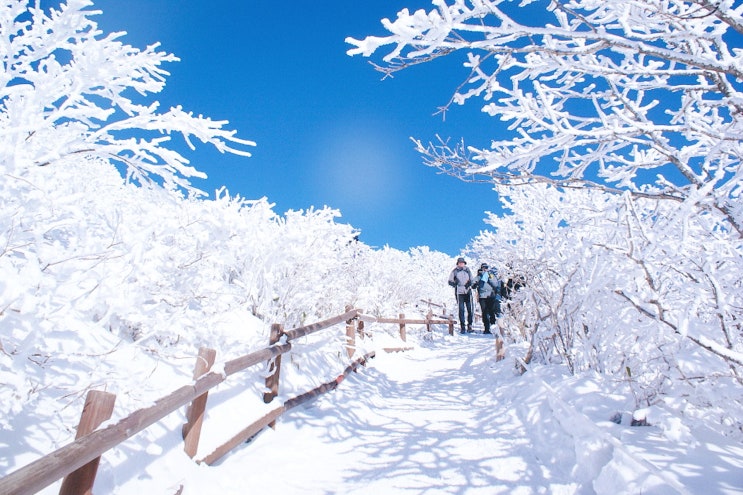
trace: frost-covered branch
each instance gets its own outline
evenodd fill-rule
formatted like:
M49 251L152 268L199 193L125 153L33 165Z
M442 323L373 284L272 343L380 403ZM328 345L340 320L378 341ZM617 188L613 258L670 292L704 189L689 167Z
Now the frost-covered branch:
M731 2L638 0L612 0L601 2L582 0L518 2L514 0L450 1L436 0L432 11L400 12L395 20L382 20L389 36L346 40L353 46L348 53L368 56L392 46L379 65L388 72L462 51L467 52L463 66L469 74L444 109L479 98L484 112L508 124L508 138L495 137L487 148L470 148L471 160L461 161L453 149L448 156L439 155L446 167L439 167L456 176L483 175L500 184L514 184L517 176L529 183L540 177L593 181L644 194L685 198L696 196L699 210L714 208L726 217L731 227L743 236L743 214L732 205L740 198L743 114L743 52L733 47L741 26L740 11ZM417 148L430 158L435 144L424 146L419 143Z
M0 12L0 59L3 63L0 83L0 164L6 172L21 175L29 167L62 164L65 160L79 156L91 159L100 158L124 164L128 178L143 184L152 182L161 183L164 187L198 193L190 184L189 177L204 177L179 153L165 146L173 133L180 134L192 150L195 140L213 145L220 151L250 156L248 148L255 143L237 137L234 131L224 129L227 121L216 121L184 111L180 106L161 113L157 102L144 102L146 98L162 90L168 73L162 67L164 63L177 61L176 56L158 51L158 43L141 50L119 42L123 33L103 34L91 18L101 12L89 9L91 0L70 0L46 12L36 3L29 7L25 0L11 0Z
M645 308L639 303L635 301L622 290L616 290L615 293L623 298L627 301L641 313L647 317L660 322L672 329L676 333L690 340L700 347L722 358L726 361L733 363L739 366L743 366L743 355L730 349L728 349L709 339L703 336L697 337L688 334L683 334L677 326L665 318L662 312L655 313Z

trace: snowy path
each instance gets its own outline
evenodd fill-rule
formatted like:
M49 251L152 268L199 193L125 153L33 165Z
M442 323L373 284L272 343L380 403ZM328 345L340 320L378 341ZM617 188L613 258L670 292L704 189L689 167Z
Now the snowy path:
M720 454L699 458L699 465L679 473L671 472L675 462L686 453L650 428L628 428L605 421L614 405L587 385L581 393L569 392L573 405L568 405L534 372L517 378L512 371L512 359L496 363L493 358L493 339L483 335L444 337L405 353L391 354L379 353L367 368L349 376L335 391L293 410L280 419L275 430L266 430L250 443L234 451L215 467L200 467L198 475L183 478L188 493L338 494L539 494L616 494L739 493L743 449L719 446ZM647 451L664 454L653 458L653 465L639 455ZM714 481L698 475L714 468ZM623 436L623 443L606 431Z
M493 379L492 338L471 336L452 339L450 347L435 346L437 350L421 349L403 354L379 354L367 369L350 378L335 392L289 414L290 418L281 421L275 431L261 436L242 452L225 461L244 463L267 475L250 481L258 484L259 492L292 493L384 493L409 490L414 493L495 493L492 486L507 483L503 493L510 492L522 482L531 485L534 479L522 480L526 464L513 462L514 449L523 450L527 456L529 447L521 425L498 407ZM270 486L277 466L289 466L293 475L280 480L281 488ZM275 450L269 442L287 442L279 460L265 455L264 446L272 454ZM540 476L529 472L528 477Z

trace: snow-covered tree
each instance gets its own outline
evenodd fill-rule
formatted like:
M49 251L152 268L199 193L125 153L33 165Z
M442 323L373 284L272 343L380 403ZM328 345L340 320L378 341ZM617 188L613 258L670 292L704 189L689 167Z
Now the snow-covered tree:
M493 141L487 150L441 144L418 145L430 164L460 176L484 176L498 185L500 195L516 194L513 187L546 182L562 188L595 188L610 193L631 195L629 201L650 200L637 208L636 216L654 220L641 226L649 247L630 251L640 267L664 244L655 242L681 228L691 246L712 237L729 244L724 259L741 258L740 239L743 234L743 218L740 197L743 175L741 130L743 126L743 51L735 47L743 32L742 7L730 1L594 1L588 0L517 2L508 0L435 2L433 11L401 11L395 21L382 20L390 36L347 40L356 47L348 53L370 55L391 44L379 70L389 73L462 50L468 53L464 65L470 73L449 102L462 104L473 98L483 98L483 111L508 123L513 138ZM730 285L708 287L713 293L724 338L710 349L729 360L725 350L738 349L729 335L740 333L740 307L721 303L741 290L732 280ZM663 319L671 302L658 300L659 280L645 272L644 296L635 298L619 288L615 293L647 317ZM686 280L702 281L680 253L676 268ZM698 266L719 266L724 261L708 250L694 262ZM585 221L576 215L564 220L569 226ZM683 319L679 316L668 324L679 328ZM522 253L531 252L521 243Z
M677 209L674 202L614 194L592 189L564 189L544 184L511 188L504 205L508 212L500 215L489 214L486 221L494 230L481 233L471 244L472 255L494 257L503 276L522 275L527 283L509 302L499 325L507 342L529 342L530 349L526 356L540 362L563 363L574 373L596 371L631 384L638 408L671 397L685 396L685 415L713 415L726 431L740 433L743 391L740 385L743 338L740 328L743 293L739 290L743 261L734 244L735 232L710 229L716 215L706 214L690 217ZM722 400L710 397L710 390L726 390Z
M162 90L167 74L162 64L178 60L175 56L157 51L158 43L141 50L117 41L124 33L102 34L92 17L101 13L90 9L93 4L91 0L70 0L46 12L40 6L40 1L9 0L0 8L0 58L3 63L0 86L0 164L6 173L22 177L29 168L61 166L65 159L74 157L97 158L116 163L129 179L142 185L158 183L169 189L179 189L198 194L188 181L189 177L204 177L179 152L165 146L173 134L181 134L190 148L194 139L211 144L221 151L249 156L247 148L254 143L237 138L234 131L222 129L226 122L193 115L176 106L160 114L158 101L147 101L146 97Z
M453 266L453 260L446 254L433 251L426 247L411 248L407 251L401 251L387 246L378 250L367 248L360 252L357 258L355 298L356 305L368 312L377 316L395 316L400 312L408 314L421 312L425 314L430 307L422 301L431 302L438 311L451 310L454 298L445 282L449 271Z
M389 36L352 40L350 54L370 55L390 45L378 68L387 74L420 63L465 51L465 78L445 108L479 99L483 111L508 125L487 147L415 141L427 164L467 180L492 180L509 214L487 218L495 232L481 234L472 244L474 254L503 260L500 269L527 277L527 285L507 311L503 327L510 340L526 339L534 356L545 361L561 360L575 372L592 369L632 382L638 405L681 395L689 398L682 408L684 415L714 415L724 430L740 434L743 372L743 304L740 281L743 273L743 164L743 53L741 47L743 5L732 1L684 0L543 0L518 2L509 0L435 0L431 12L402 10L395 21L382 20ZM709 389L727 390L723 402L710 398Z
M507 123L512 137L494 139L487 148L416 141L428 164L461 176L483 175L499 184L512 185L546 181L567 186L598 186L608 190L627 189L637 196L650 196L688 203L696 213L711 209L722 212L730 228L743 235L743 208L741 204L743 99L743 52L739 48L743 31L742 6L730 0L548 0L523 1L509 0L434 0L434 10L400 11L394 21L382 20L389 35L346 40L355 46L348 54L369 56L390 45L378 68L386 73L459 52L466 52L466 77L448 104L461 104L476 98L482 99L482 111Z
M104 387L119 396L116 409L120 415L152 400L151 376L128 376L118 360L136 360L145 355L182 378L190 379L196 349L204 345L217 349L221 361L267 345L269 325L280 322L289 328L343 313L346 306L383 298L386 315L394 315L423 298L438 301L437 290L445 284L422 284L415 273L434 273L445 255L422 250L400 254L377 253L356 240L359 232L351 226L337 222L340 212L326 207L276 214L267 198L250 200L219 190L214 199L201 198L188 179L199 174L178 151L168 148L172 133L209 143L221 151L244 154L247 143L222 128L224 123L190 115L178 108L160 114L152 96L164 87L166 73L160 65L177 59L156 51L157 44L142 51L116 41L122 34L103 35L96 27L89 1L71 0L54 9L42 10L38 2L8 1L0 9L0 54L5 62L0 70L0 352L0 432L32 420L57 432L60 424L73 424L80 407L59 407L82 401L87 389ZM317 380L336 378L348 363L343 326L325 337L331 346L295 342L297 352L288 357L287 391L305 384L308 360L326 364L327 377L313 376ZM60 411L61 421L36 415L40 410ZM374 276L377 262L390 272L390 279ZM260 397L262 376L247 381ZM73 381L71 370L80 371L87 379ZM391 279L403 281L392 291L387 281Z

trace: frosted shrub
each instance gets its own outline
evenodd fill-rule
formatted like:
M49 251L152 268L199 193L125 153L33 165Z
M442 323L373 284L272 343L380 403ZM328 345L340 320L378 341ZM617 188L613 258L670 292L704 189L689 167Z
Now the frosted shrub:
M495 231L481 234L471 246L476 256L502 256L503 274L522 271L527 281L506 312L501 326L512 341L529 341L534 360L565 363L574 373L596 370L632 384L633 396L639 408L663 399L682 387L701 391L712 383L725 387L738 381L736 368L739 364L741 305L738 273L743 270L732 236L722 228L724 221L707 214L687 220L674 204L658 200L635 200L604 193L537 186L512 190L506 203L512 214L487 219ZM720 414L733 423L742 400L739 392L728 405L718 404Z

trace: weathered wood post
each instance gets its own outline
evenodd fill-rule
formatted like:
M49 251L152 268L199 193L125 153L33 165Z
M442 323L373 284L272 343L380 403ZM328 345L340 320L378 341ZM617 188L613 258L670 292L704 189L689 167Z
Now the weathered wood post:
M500 361L504 359L505 357L505 351L502 338L501 339L498 335L495 340L496 357L496 361Z
M270 403L278 394L280 376L281 360L282 355L278 355L269 363L269 376L267 376L265 383L266 389L270 391L264 393L263 397L264 403ZM269 340L269 346L276 344L284 333L284 329L282 324L272 324ZM274 423L270 425L273 427Z
M106 392L92 390L88 392L76 435L76 440L92 432L105 421L111 418L116 396ZM100 459L98 457L66 476L60 488L59 495L91 495Z
M182 437L184 440L184 450L189 457L193 458L197 454L201 431L203 423L208 396L208 392L205 393L194 399L188 407L186 413L186 418L187 422L182 426ZM216 350L204 347L199 349L193 374L193 379L196 380L208 372L214 364L216 357Z
M426 316L426 330L429 332L431 332L431 325L430 320L432 319L433 315L433 313L431 309L429 307L429 310Z
M365 339L365 325L363 320L358 320L357 325L357 332L359 336L362 340Z
M500 319L496 323L496 337L495 341L496 357L496 361L500 361L505 358L505 354L504 341L502 335L502 330L500 326Z
M449 335L452 336L454 335L454 320L452 316L450 314L448 317L448 327Z
M356 346L355 342L355 338L356 330L355 323L358 318L355 317L346 321L346 347L348 356L350 359L354 355ZM352 310L352 306L348 305L345 307L345 311L348 312Z
M405 319L405 315L403 314L399 314L399 318L400 322L399 321L400 329L400 336L401 340L405 342L406 340L406 332Z

